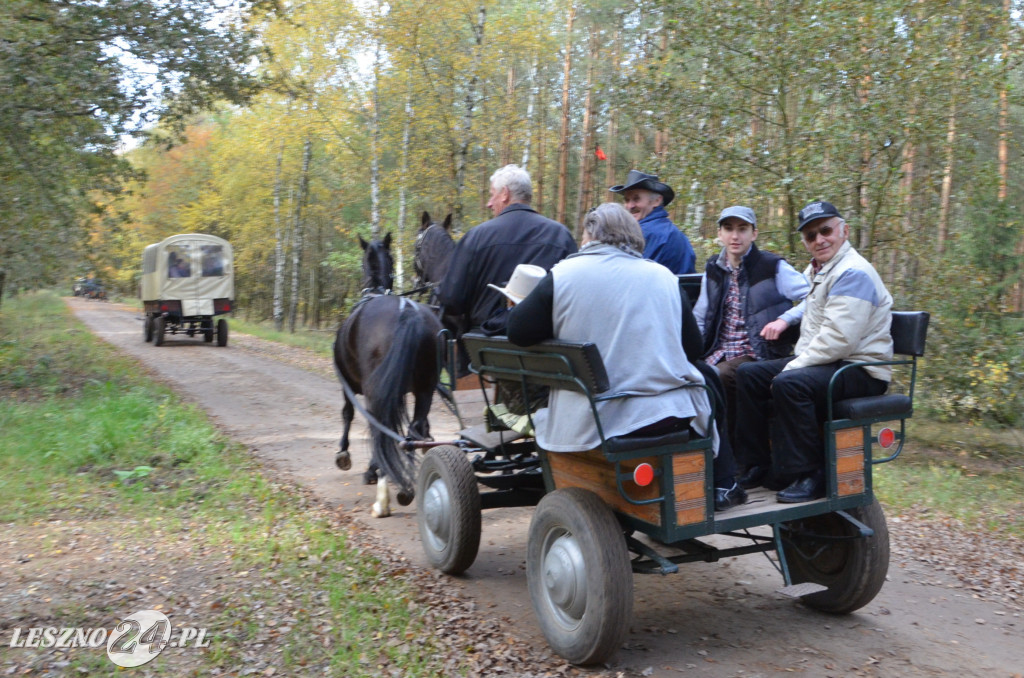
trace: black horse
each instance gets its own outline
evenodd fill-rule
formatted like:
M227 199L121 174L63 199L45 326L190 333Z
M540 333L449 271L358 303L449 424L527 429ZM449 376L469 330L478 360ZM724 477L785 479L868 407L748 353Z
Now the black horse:
M434 222L428 212L424 211L421 217L421 226L415 242L414 266L419 286L430 286L430 294L427 302L435 307L439 307L436 291L448 270L455 243L451 235L452 216L450 213L441 224ZM467 329L464 318L446 313L440 308L442 325L454 337L460 337ZM468 374L468 357L460 342L460 348L454 372L457 378Z
M441 324L430 308L406 298L391 294L393 262L390 251L391 238L389 233L383 240L359 241L364 250L363 269L366 292L339 329L334 344L334 362L343 386L347 384L342 412L343 432L335 464L344 471L350 468L349 434L354 414L353 396L363 393L368 413L381 427L399 435L407 423L409 438L424 440L430 439L428 416L437 379L437 336ZM364 482L371 484L388 478L399 487L398 500L404 506L413 499L416 468L416 453L403 448L388 434L371 424L372 453L370 467L364 475ZM405 404L405 393L414 392L415 404L411 424ZM386 501L386 486L382 481L384 496Z
M433 287L441 281L447 272L452 253L455 248L455 244L450 232L453 216L449 214L441 224L434 222L428 212L424 211L421 217L421 225L414 244L414 267L418 281L417 286L428 285ZM431 303L435 296L431 293Z

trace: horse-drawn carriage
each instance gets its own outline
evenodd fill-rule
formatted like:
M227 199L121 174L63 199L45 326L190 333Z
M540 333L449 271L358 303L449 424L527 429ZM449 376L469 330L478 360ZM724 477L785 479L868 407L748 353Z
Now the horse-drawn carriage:
M429 367L457 364L445 329L434 343L426 340L429 312L385 293L362 305L361 315L376 306L375 360L361 360L347 339L365 319L354 313L339 331L334 353L346 398L341 448L335 460L341 470L349 469L348 435L359 384L351 370L407 376L391 378L390 407L377 406L369 396L367 418L374 427L373 455L368 478L376 479L381 465L396 464L396 473L384 467L382 476L396 480L405 494L417 497L417 522L424 551L431 566L454 576L471 567L479 551L483 510L519 506L537 506L529 529L526 563L531 601L545 637L556 653L576 664L600 663L619 648L629 625L633 596L632 573L673 573L684 563L764 553L784 578L782 593L802 600L809 607L833 614L848 614L868 604L882 588L888 568L889 546L885 517L872 491L872 467L897 458L906 440L906 420L912 416L918 357L923 356L929 315L922 312L893 312L891 330L895 356L890 362L849 364L838 371L828 389L824 430L827 488L824 498L797 504L781 503L766 489L752 490L746 504L716 513L712 477L712 441L683 431L655 437L605 437L596 405L601 401L629 396L610 392L604 364L596 345L548 341L529 348L517 347L504 338L468 333L461 338L485 398L495 385L519 390L523 403L540 387L576 390L588 399L601 444L588 452L552 453L540 448L533 437L481 425L461 430L457 441L442 443L427 440L430 387L415 387L411 368L386 369L392 355L421 353L433 345L438 358L420 362ZM847 369L864 364L892 365L901 392L837 401L832 394L837 375ZM367 287L391 288L386 243L364 244ZM408 438L400 434L405 390L417 391L417 411ZM680 287L692 297L699 293L699 275L680 276ZM427 449L411 489L407 483L415 449ZM378 487L378 504L388 496Z
M825 421L827 497L799 504L778 504L773 491L752 489L748 503L725 512L714 512L711 440L680 432L653 438L605 438L595 404L621 395L607 392L608 380L596 346L549 341L531 348L516 347L503 338L464 335L474 371L487 389L498 380L524 391L540 386L571 389L588 397L601 440L600 448L580 453L548 453L531 439L511 432L486 431L483 426L462 431L456 443L431 448L421 464L416 487L418 524L424 550L431 565L449 574L460 574L473 564L480 546L482 509L537 505L529 530L526 565L530 596L541 628L552 649L573 664L600 663L618 649L628 628L633 596L632 573L673 573L681 564L755 553L776 554L771 561L784 578L783 594L799 598L811 608L835 614L851 613L869 603L881 589L888 568L889 546L885 517L872 491L872 468L899 456L905 440L906 421L912 414L917 358L924 353L928 313L893 313L892 333L896 358L886 364L903 367L904 393L834 401L830 386ZM715 546L701 539L720 534Z
M144 248L140 295L144 305L144 340L158 346L164 345L165 334L185 334L190 337L200 333L206 342L212 342L216 336L218 346L226 346L228 341L228 324L225 318L215 319L232 311L234 300L233 255L231 245L220 237L204 234L178 234Z

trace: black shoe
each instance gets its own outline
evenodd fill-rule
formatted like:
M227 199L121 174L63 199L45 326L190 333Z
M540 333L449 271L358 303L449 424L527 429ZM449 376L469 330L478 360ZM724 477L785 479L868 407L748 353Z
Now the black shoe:
M778 502L783 503L801 503L825 497L826 484L823 470L818 470L795 481L776 495Z
M766 466L754 465L747 468L737 479L737 483L741 489L753 489L761 486L766 478L770 473L770 467Z
M715 488L715 511L723 511L746 502L748 497L746 491L735 482L731 488Z

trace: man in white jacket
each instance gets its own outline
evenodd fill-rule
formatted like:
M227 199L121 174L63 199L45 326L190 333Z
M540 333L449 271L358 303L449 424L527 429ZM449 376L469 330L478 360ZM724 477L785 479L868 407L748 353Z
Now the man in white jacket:
M743 364L737 371L737 420L744 423L737 429L736 459L745 469L737 482L746 489L763 485L778 492L777 499L787 504L808 501L825 496L824 449L821 426L826 416L826 393L830 379L842 366L851 362L892 360L893 348L890 333L892 297L874 268L848 243L849 227L836 208L828 202L815 201L800 210L798 230L813 260L804 273L812 284L805 301L799 341L793 357ZM833 392L835 400L884 394L892 377L890 367L871 367L847 369L839 377Z

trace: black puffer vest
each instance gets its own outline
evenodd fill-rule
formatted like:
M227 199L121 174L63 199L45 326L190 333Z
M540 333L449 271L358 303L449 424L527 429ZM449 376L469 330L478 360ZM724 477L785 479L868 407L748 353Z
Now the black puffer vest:
M784 341L791 333L787 332L780 340L768 341L759 336L762 328L792 307L792 302L777 291L775 280L778 263L782 258L778 255L760 251L753 242L749 251L744 257L738 278L741 306L750 343L757 358L763 360L788 356L792 353L793 341ZM704 358L713 353L718 343L725 312L725 298L729 283L729 272L722 266L718 265L720 254L710 257L706 263L707 315L704 325Z

